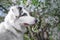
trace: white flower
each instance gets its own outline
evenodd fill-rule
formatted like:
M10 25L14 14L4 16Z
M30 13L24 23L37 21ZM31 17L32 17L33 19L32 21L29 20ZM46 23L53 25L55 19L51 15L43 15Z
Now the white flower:
M51 16L47 16L49 17L45 18L45 22L51 24L49 25L53 25L59 22L59 18L57 16L53 17Z
M27 0L27 1L26 5L30 5L32 3L31 0Z

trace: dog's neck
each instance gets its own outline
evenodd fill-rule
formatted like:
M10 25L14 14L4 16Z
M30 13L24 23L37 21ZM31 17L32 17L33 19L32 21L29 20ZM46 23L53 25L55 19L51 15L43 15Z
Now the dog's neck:
M5 22L4 25L5 23L6 29L7 30L8 30L18 37L22 37L23 39L23 34L24 34L26 30L25 27L23 29L22 26L19 26L21 28L17 28L18 26L14 27L16 26L10 25L10 24Z
M21 26L20 25L18 29L17 27L19 26L14 25L16 26L9 24L11 23L7 23L5 22L6 29L7 29L14 33L15 35L16 33L19 37L19 34L24 34L26 30L25 27ZM23 27L23 28L22 29L22 27Z

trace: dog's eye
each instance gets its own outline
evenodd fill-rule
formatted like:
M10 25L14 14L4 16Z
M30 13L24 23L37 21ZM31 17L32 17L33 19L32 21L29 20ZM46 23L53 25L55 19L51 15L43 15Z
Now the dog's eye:
M27 16L27 14L25 13L20 16Z

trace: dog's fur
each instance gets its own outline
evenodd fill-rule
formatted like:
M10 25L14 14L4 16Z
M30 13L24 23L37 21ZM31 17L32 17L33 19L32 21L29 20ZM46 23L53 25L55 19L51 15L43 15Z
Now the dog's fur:
M12 6L9 11L7 15L4 20L5 21L1 23L0 26L0 40L24 40L23 37L23 35L26 30L26 28L25 27L29 25L35 24L35 20L36 20L34 17L30 16L29 12L27 11L23 8L19 6Z

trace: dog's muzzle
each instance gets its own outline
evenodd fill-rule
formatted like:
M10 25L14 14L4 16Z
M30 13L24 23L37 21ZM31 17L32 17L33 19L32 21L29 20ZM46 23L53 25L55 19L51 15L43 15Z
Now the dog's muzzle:
M36 24L38 21L38 19L35 19L34 22L35 23L30 25L32 25ZM23 24L25 25L29 25L31 24L25 23Z

